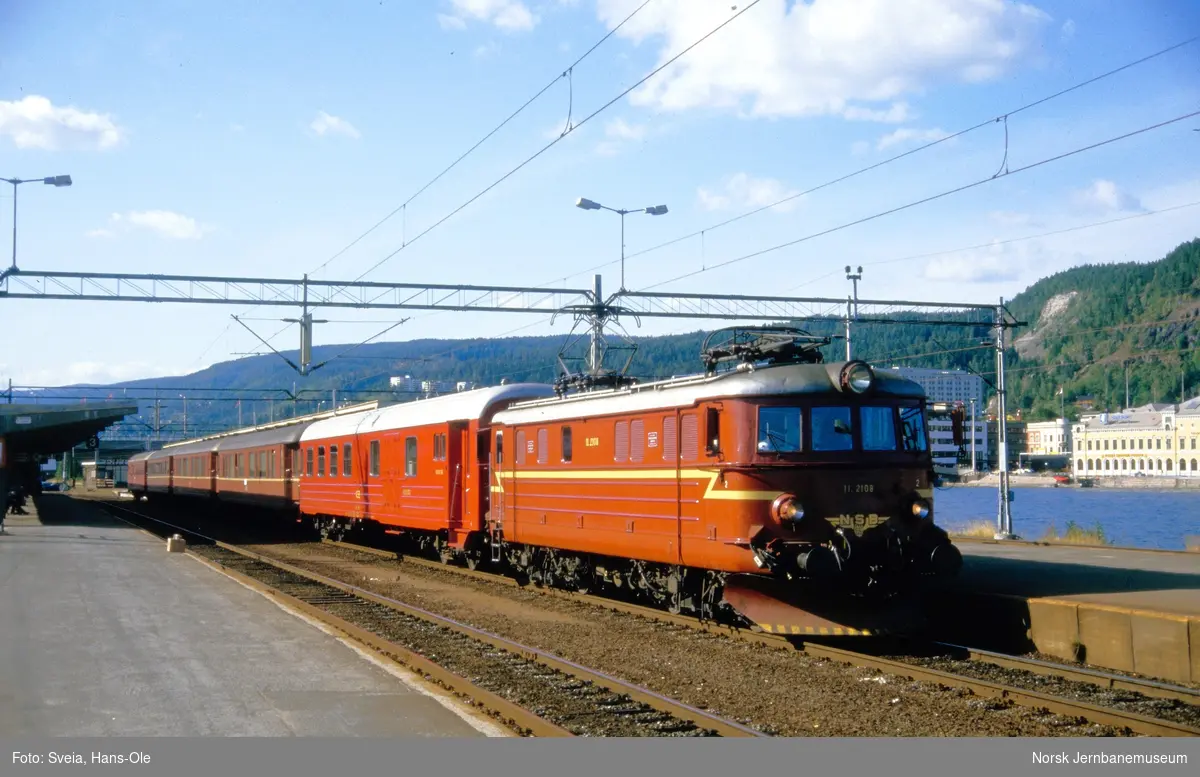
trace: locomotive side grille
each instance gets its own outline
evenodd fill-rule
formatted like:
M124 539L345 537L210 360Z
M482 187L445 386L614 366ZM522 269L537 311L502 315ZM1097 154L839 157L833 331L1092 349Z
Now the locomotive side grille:
M673 416L669 416L663 419L663 429L662 456L664 461L675 461L677 454L677 419Z

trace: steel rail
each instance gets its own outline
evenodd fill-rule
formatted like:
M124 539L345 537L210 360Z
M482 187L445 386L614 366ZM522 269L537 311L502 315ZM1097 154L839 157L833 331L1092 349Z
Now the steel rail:
M542 587L532 587L538 593L597 606L693 629L724 634L733 638L775 648L794 650L810 657L830 659L915 680L969 690L981 697L1007 699L1023 706L1046 709L1057 714L1086 718L1092 721L1151 736L1200 736L1200 729L1171 721L946 672L902 661L818 643L800 642L781 636L728 626L605 597ZM944 643L934 643L942 647L967 652L971 660L1111 688L1132 691L1148 696L1178 700L1200 706L1200 691L1168 684ZM453 566L426 559L350 543L324 540L327 544L492 583L502 581L511 587L530 588L507 576Z
M216 539L194 530L117 505L105 504L110 508L125 512L201 539L215 546L293 574L451 630L618 694L623 694L654 709L726 737L764 737L768 735L734 721L725 719L597 670L589 668L547 651L532 647L424 609ZM302 609L325 621L339 621L338 628L385 653L397 652L404 655L406 664L410 655L422 671L454 685L456 693L468 688L467 694L502 715L519 721L531 731L545 731L538 736L571 736L570 732L537 717L534 713L474 685L464 678L395 643L383 639L277 589L272 589L272 595L294 601ZM193 555L230 576L247 577L216 562ZM256 587L269 587L259 582Z

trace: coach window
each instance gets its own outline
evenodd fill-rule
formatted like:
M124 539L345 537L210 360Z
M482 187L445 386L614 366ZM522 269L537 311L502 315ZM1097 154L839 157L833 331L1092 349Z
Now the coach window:
M706 412L706 453L710 455L716 455L721 452L720 435L720 414L718 408L708 408Z
M313 474L313 461L314 453L313 448L310 446L306 448L306 462L305 475L311 477Z
M379 440L371 440L369 447L369 474L374 477L378 477L380 472L380 444Z
M338 473L338 445L331 445L329 451L329 477L337 477Z
M568 426L564 426L561 430L562 461L568 463L572 461L573 450L572 445L572 429Z
M415 477L417 473L417 439L414 437L407 437L405 441L405 477Z
M352 443L346 443L343 447L343 454L342 475L345 477L350 477L352 473Z
M317 469L316 474L319 478L325 475L325 446L318 446L317 451Z
M272 479L276 478L277 468L277 453L274 449L269 452L268 465L268 471L267 476Z

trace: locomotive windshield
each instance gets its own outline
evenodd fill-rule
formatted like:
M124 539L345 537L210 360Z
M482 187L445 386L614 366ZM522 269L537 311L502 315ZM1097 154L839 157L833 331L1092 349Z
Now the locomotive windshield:
M797 407L761 407L759 413L759 420L757 449L761 452L799 452L801 448L801 428L802 418L801 409Z
M923 411L920 406L880 405L858 406L816 406L805 408L786 406L764 406L759 408L756 447L760 454L815 452L844 452L858 450L865 452L924 452L928 450ZM804 424L807 415L807 445Z

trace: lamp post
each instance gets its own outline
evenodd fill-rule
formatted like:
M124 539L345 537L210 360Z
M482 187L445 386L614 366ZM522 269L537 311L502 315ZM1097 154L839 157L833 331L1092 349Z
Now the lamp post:
M13 185L13 205L12 250L11 271L17 271L16 257L17 245L17 198L18 186L25 183L38 182L58 187L68 187L72 185L72 179L68 174L35 179L0 178L0 180Z
M847 265L845 268L847 279L853 281L853 311L851 311L851 304L849 299L847 303L847 314L845 322L846 360L849 361L852 359L850 330L852 317L857 318L857 283L862 277L863 268L859 266L856 273L851 272L851 266Z
M604 209L621 215L621 283L620 290L625 292L625 275L624 271L625 259L625 239L624 216L630 213L643 213L654 216L666 214L668 210L667 205L661 205L636 209L614 209L584 198L579 198L576 203L577 207L586 210Z

